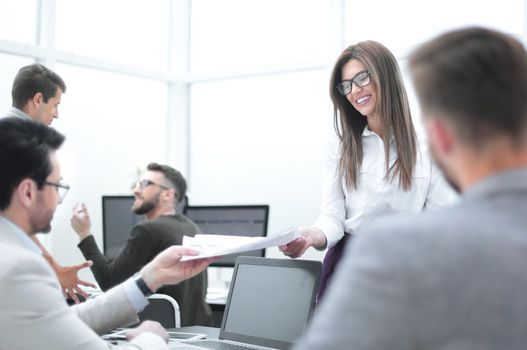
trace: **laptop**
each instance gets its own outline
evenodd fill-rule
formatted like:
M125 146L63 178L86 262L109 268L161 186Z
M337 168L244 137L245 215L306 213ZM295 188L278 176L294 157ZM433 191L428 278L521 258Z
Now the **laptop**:
M315 261L284 259L274 259L258 257L242 257L237 258L218 339L208 339L184 342L205 349L215 349L232 348L232 345L238 345L248 349L289 349L305 331L315 306L315 299L319 284L322 265L320 261Z

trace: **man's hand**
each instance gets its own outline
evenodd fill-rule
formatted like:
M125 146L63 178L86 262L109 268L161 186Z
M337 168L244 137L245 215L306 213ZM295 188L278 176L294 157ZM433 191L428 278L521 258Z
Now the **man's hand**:
M171 246L159 254L149 263L142 268L140 273L148 287L153 291L164 285L176 284L182 281L192 277L203 271L211 263L219 258L209 258L193 260L181 262L182 255L198 255L197 251L189 248L178 246Z
M137 327L127 332L126 336L128 341L130 341L141 334L147 332L153 333L159 336L168 344L169 336L167 332L158 322L148 320L143 322Z
M93 264L91 260L89 260L78 265L62 267L60 267L60 271L56 272L64 294L67 298L68 294L70 298L74 300L75 303L79 303L78 294L86 298L90 296L78 286L80 285L89 287L96 288L95 284L85 281L81 280L78 276L78 271L84 268L89 267Z
M327 239L323 232L319 229L315 227L305 227L299 229L301 236L289 243L285 245L280 246L279 249L283 254L292 258L296 258L302 256L309 247L314 247L320 250L325 248L327 243Z
M76 204L72 210L71 225L74 230L78 235L81 241L90 235L91 223L89 213L84 203L80 204Z
M50 264L57 275L58 279L65 297L70 297L75 303L79 303L78 294L87 299L88 294L79 287L81 285L96 288L96 285L82 280L78 277L78 271L84 268L89 267L94 263L90 260L89 260L77 265L64 267L60 266L46 251L43 255Z
M79 288L79 285L82 285L96 288L95 284L80 280L77 275L78 271L84 268L92 265L92 261L87 261L81 264L73 266L65 267L60 266L53 258L38 239L36 235L32 235L31 239L39 246L42 251L43 256L48 262L55 272L62 288L63 293L66 298L69 295L77 304L79 301L75 291L84 297L88 297L87 293L86 293Z

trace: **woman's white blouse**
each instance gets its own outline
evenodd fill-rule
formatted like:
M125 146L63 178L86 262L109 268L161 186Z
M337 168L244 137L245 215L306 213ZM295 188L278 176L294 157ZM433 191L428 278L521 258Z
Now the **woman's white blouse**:
M424 209L435 208L447 205L456 200L457 196L450 186L445 181L440 171L432 160L425 145L420 144L418 148L416 165L412 180L412 186L408 191L404 191L399 185L398 175L391 181L385 178L386 170L383 140L375 133L371 131L366 127L362 135L363 156L357 189L348 189L343 178L338 177L338 166L340 142L336 136L328 144L323 194L322 193L321 214L314 225L325 233L328 242L327 246L332 247L343 237L344 233L355 233L359 227L378 217L389 214L404 212L418 212ZM390 141L390 167L397 160L397 154L393 137Z

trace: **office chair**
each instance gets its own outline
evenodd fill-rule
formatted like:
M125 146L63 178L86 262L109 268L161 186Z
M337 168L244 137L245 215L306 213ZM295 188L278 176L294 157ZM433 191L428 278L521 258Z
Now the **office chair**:
M162 294L154 294L148 297L149 303L138 315L141 322L145 320L150 320L159 322L164 328L177 328L181 327L180 312L179 306L175 299L170 296Z

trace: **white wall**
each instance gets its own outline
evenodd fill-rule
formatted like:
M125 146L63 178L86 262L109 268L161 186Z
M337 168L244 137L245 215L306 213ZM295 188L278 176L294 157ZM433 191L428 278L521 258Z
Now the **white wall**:
M102 239L101 194L130 194L133 185L137 179L137 170L144 169L147 163L152 161L165 162L167 158L165 147L167 141L164 133L167 123L165 115L166 89L163 83L110 73L65 65L57 65L56 68L68 85L67 93L63 95L63 102L60 107L62 116L53 123L54 127L66 135L67 139L60 153L64 182L71 184L71 189L56 214L53 222L52 241L52 250L63 264L73 264L83 259L76 246L78 241L77 236L70 227L71 209L76 202L85 202L90 210L93 225L92 232L102 248Z
M318 215L322 183L322 167L327 137L332 126L332 116L328 101L319 97L327 94L326 82L328 73L324 71L315 71L307 73L298 73L232 80L195 85L192 90L191 150L190 154L191 204L228 204L232 203L255 204L270 204L270 216L269 235L291 226L310 225ZM267 256L278 256L271 249ZM214 91L228 92L220 95ZM207 104L199 103L206 98Z

